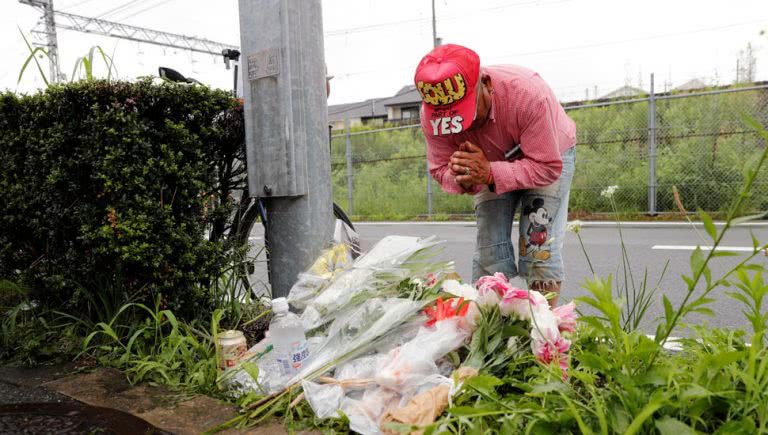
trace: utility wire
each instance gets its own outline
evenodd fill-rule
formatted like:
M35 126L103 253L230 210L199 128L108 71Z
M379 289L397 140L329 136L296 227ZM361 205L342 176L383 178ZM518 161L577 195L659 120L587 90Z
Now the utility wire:
M488 59L494 61L503 60L520 57L532 56L544 54L559 53L613 45L618 45L633 42L649 40L669 37L723 30L730 28L753 24L763 23L768 21L768 17L758 20L748 21L713 27L695 29L686 31L667 33L613 41L549 49L509 54L500 56L490 57ZM381 71L381 66L374 69L344 73L336 73L335 77L347 77L377 73ZM411 70L416 67L409 66L398 68L388 68L392 71L398 71Z
M65 4L63 11L65 12L69 12L73 9L85 4L89 3L96 0L83 0L79 2L72 5L66 6Z
M117 6L107 11L102 13L94 18L100 19L104 18L117 12L131 7L146 0L130 0Z
M168 0L161 0L160 2L130 14L119 19L119 21L124 21L135 16L156 8L163 5L168 3L170 1Z
M554 53L600 47L614 45L618 45L626 43L678 36L714 31L722 30L735 27L766 22L768 18L763 19L730 24L726 25L690 30L688 31L674 32L627 39L597 43L550 49L525 52L495 57L491 59L506 59L514 57L520 57L533 55Z
M404 24L421 23L431 23L431 17L427 18L418 18L402 20L343 29L339 29L326 32L324 36L337 36L370 31L381 28L395 26ZM526 6L530 5L545 6L573 1L574 0L561 0L542 3L541 0L532 0L528 1L518 2L482 9L480 9L461 15L453 15L437 17L438 21L448 20L461 19L481 13L503 9Z

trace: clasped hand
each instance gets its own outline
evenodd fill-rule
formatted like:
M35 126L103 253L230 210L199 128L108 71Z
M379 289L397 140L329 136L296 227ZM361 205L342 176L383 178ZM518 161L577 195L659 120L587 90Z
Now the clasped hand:
M450 160L450 169L454 173L456 182L462 186L466 190L476 185L482 185L487 184L490 176L490 163L487 159L482 149L468 141L466 141L459 145L459 150L453 153Z

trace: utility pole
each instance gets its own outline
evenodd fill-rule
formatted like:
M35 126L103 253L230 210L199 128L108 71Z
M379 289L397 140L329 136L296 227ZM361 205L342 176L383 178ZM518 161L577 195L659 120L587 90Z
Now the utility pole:
M18 0L22 3L40 9L43 15L33 31L34 41L36 46L45 47L49 61L49 81L52 83L58 82L63 78L60 69L56 28L53 0Z
M435 4L435 0L432 0L432 19L433 41L433 48L435 48L439 46L439 42L437 37L436 28L436 19Z
M267 210L266 235L269 241L269 263L273 298L286 296L300 273L308 269L333 236L333 225L326 85L326 72L324 55L321 0L239 0L243 85L249 193L265 199Z

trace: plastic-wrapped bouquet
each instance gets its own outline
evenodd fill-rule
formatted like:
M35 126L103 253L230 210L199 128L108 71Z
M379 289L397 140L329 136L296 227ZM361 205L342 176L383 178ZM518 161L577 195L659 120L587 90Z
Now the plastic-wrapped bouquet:
M310 300L306 299L303 292L294 286L289 297L289 301L300 301L304 306L302 321L307 331L326 325L348 308L374 297L396 297L403 296L403 283L415 279L419 280L420 288L431 284L433 288L439 283L439 279L421 280L429 276L439 277L453 271L453 262L434 262L434 257L439 251L440 242L433 237L423 238L400 236L388 236L381 240L369 251L355 261L350 267L336 276ZM424 299L418 295L404 295L414 299ZM302 305L293 305L299 309Z

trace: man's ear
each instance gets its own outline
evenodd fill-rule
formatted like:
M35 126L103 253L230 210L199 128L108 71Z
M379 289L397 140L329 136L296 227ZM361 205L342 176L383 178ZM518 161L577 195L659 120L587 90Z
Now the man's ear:
M487 87L489 91L492 90L492 83L490 75L486 73L483 73L481 77L481 82Z

